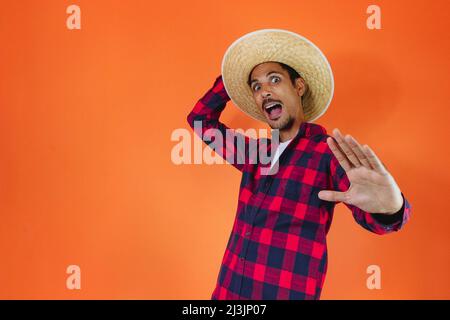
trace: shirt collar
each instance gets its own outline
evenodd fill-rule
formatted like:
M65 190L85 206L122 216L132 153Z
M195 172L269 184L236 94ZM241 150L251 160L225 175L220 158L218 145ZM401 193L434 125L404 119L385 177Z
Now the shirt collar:
M306 138L319 134L327 134L326 129L322 126L317 124L306 122L302 122L297 134L294 139Z
M302 122L300 127L296 135L291 140L286 149L290 149L292 145L295 145L300 138L305 138L307 139L312 136L319 134L327 134L326 129L322 126L317 124L306 122ZM268 147L270 151L272 148L272 144L271 143Z

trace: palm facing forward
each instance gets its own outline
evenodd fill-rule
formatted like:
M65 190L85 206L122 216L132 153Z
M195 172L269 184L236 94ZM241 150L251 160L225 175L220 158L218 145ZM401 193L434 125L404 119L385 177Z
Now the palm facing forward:
M385 168L373 151L366 145L362 146L352 137L348 135L344 138L338 129L334 129L333 134L336 141L329 137L327 140L328 145L345 171L350 183L350 187L346 192L324 191L319 192L319 198L328 201L340 201L357 207L369 213L394 214L402 208L403 200L400 189L392 176Z

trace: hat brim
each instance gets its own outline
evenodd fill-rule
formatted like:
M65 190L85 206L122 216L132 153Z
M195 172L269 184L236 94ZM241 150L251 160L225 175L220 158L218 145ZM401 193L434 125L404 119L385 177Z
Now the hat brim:
M319 48L306 38L290 31L278 29L264 29L249 33L236 40L227 50L222 61L222 77L225 88L233 103L248 115L263 122L267 121L263 111L255 103L252 92L247 83L250 73L256 65L266 62L281 62L295 69L307 83L308 89L302 100L305 121L312 122L324 114L332 100L334 89L334 81L331 67L325 56Z

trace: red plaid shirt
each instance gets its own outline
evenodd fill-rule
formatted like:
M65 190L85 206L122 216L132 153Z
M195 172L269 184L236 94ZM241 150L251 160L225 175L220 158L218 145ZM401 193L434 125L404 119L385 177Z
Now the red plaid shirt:
M242 164L232 163L242 174L236 215L232 230L221 265L216 287L212 295L211 299L250 299L254 300L269 299L319 299L327 270L327 251L326 236L331 224L335 203L320 200L317 193L321 190L333 190L346 191L350 184L345 172L326 143L326 130L320 125L304 122L296 135L279 158L279 171L273 175L262 175L260 170L263 165L249 161ZM189 124L194 128L194 121L202 121L201 135L206 143L210 144L213 139L204 137L206 130L212 128L220 130L225 138L228 127L218 120L229 99L220 75L212 87L198 102L188 117ZM410 205L404 197L403 209L391 216L366 212L352 205L346 205L351 211L356 222L368 230L380 235L399 230L410 217ZM237 144L231 144L235 150L229 150L224 142L224 147L215 151L225 158L228 152L238 153ZM245 150L248 150L249 137L245 137ZM267 150L270 150L270 140L266 139ZM245 154L247 159L251 158L250 154ZM264 142L262 138L258 142Z

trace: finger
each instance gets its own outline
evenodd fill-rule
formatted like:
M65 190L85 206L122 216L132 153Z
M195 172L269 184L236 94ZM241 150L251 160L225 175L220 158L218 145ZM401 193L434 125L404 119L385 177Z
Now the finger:
M357 142L355 138L349 135L348 134L345 138L345 139L350 146L352 150L355 154L362 165L369 169L373 169L373 168L370 163L362 149L362 146Z
M346 172L352 168L352 167L348 159L344 153L339 148L337 144L332 137L327 137L327 142L331 150L342 167Z
M367 158L374 169L374 170L383 175L389 174L388 173L386 169L381 162L374 152L368 145L364 145L363 150L366 155Z
M353 166L358 167L362 165L350 147L344 139L342 135L338 129L337 128L333 130L333 133L339 146L343 151Z
M346 202L347 200L347 193L345 192L340 192L325 190L326 191L321 191L318 193L318 197L322 200L333 202Z

